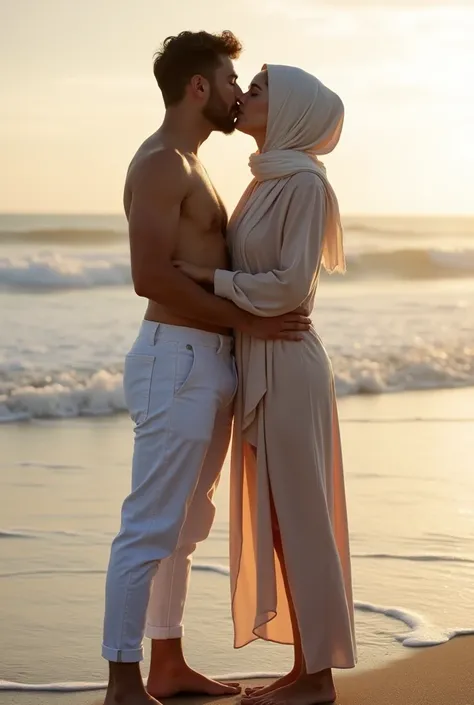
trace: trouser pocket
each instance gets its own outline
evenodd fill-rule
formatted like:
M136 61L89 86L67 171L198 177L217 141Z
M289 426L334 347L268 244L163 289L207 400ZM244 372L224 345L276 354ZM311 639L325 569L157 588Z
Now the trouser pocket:
M185 391L186 388L191 385L196 366L196 351L193 345L179 343L177 347L176 369L174 387L174 394L178 395Z
M150 395L153 372L156 357L143 354L133 353L129 353L125 359L123 384L125 400L130 416L136 425L146 422L148 417L150 404Z

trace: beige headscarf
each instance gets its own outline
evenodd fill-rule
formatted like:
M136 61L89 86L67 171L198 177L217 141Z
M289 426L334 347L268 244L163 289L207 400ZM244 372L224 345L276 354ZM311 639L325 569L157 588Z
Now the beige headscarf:
M249 164L255 181L259 182L287 177L301 171L315 172L324 184L327 198L327 213L322 258L323 265L328 272L345 272L345 260L343 246L343 234L337 198L326 176L326 169L317 156L332 152L339 140L344 122L344 107L340 97L324 85L315 77L299 68L281 65L264 65L262 70L267 70L269 89L269 105L266 140L261 153L251 154Z

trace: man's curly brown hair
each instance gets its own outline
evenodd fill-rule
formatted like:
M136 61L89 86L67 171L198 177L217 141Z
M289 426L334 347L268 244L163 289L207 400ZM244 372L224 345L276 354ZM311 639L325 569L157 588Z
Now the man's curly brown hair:
M213 34L202 31L198 32L184 31L176 36L171 36L165 39L160 50L154 57L153 72L162 93L164 101L166 107L179 103L184 96L186 87L192 77L197 74L203 75L211 81L215 70L219 68L221 56L226 56L232 59L238 59L242 50L242 45L232 32L226 30L219 34Z

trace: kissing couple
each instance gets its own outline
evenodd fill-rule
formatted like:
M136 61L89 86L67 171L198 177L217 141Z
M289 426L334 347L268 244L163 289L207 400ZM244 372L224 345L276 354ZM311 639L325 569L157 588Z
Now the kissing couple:
M145 316L124 365L124 391L135 434L130 493L123 503L120 529L112 545L107 576L102 654L111 667L105 705L148 705L179 693L240 694L240 685L217 682L189 668L182 651L183 619L193 551L210 534L215 512L213 498L232 435L230 491L230 572L235 648L259 639L294 645L294 666L288 674L263 689L246 689L241 698L245 705L313 705L334 702L336 695L331 669L354 667L356 659L348 529L340 436L333 374L329 357L310 319L321 270L344 272L345 264L338 201L319 157L332 151L339 141L345 112L341 99L313 75L290 65L263 65L244 94L233 63L240 56L242 45L230 31L219 34L185 32L165 40L154 61L154 73L167 110L161 127L141 144L130 165L124 191L124 206L129 225L132 274L136 294L148 300ZM252 178L229 221L223 204L198 157L199 148L214 130L229 134L236 129L254 138L257 148L249 163ZM150 672L145 686L140 670L144 634L152 639Z

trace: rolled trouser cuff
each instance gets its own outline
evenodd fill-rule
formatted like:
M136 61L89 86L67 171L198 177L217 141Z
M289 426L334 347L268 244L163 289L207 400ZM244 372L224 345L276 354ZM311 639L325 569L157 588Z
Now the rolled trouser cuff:
M184 629L183 625L174 626L168 627L163 627L146 624L145 636L151 639L159 640L176 639L182 638L184 634Z
M131 649L119 650L110 648L103 644L102 647L102 657L111 662L133 663L142 661L144 657L144 652L143 647L136 649Z

